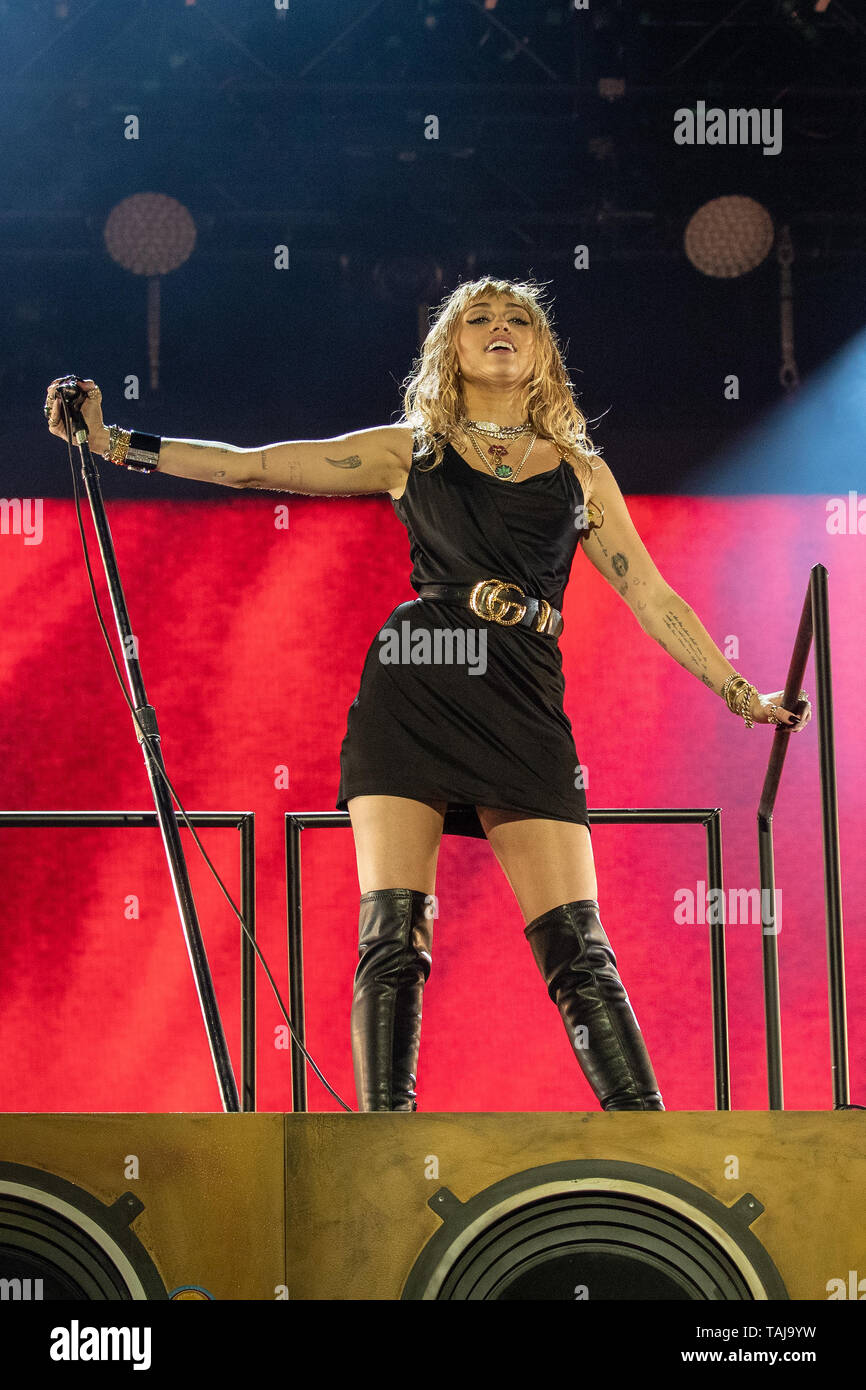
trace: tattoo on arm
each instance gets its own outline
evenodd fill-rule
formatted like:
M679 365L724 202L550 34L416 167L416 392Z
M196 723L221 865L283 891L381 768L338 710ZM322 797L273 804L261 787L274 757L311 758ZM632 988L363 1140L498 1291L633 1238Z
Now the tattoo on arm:
M705 669L707 659L697 639L689 632L678 615L673 610L669 609L664 613L664 621L665 625L683 649L699 668Z
M674 647L679 647L687 660L693 662L703 683L715 691L716 687L706 672L707 657L698 639L686 627L680 614L671 608L663 612L663 623L675 640ZM636 590L641 584L640 577L627 580L623 577L629 572L629 561L625 552L617 552L611 555L595 530L590 538L601 550L614 573L623 582L616 585L618 593L624 597L631 583ZM635 597L632 601L636 616L645 612L649 603L640 601ZM659 644L667 653L673 655L668 644L654 633ZM682 612L689 614L694 610L682 600Z
M337 459L326 457L326 461L332 466L339 468L349 469L353 469L361 466L362 461L359 455L353 455L343 459Z
M202 441L181 439L176 441L171 439L166 439L165 443L177 443L182 445L186 448L195 451L207 451L212 454L216 454L225 458L237 454L237 449L216 444L209 441ZM219 470L212 473L213 481L223 480L227 475L226 470Z
M698 677L702 683L717 694L721 694L721 678L718 673L718 665L715 669L715 677L711 677L707 670L710 656L722 656L689 605L677 596L678 600L676 608L664 605L653 607L651 618L643 627L671 657ZM697 633L687 627L683 614L694 615ZM670 636L667 643L661 636L662 628L666 628Z

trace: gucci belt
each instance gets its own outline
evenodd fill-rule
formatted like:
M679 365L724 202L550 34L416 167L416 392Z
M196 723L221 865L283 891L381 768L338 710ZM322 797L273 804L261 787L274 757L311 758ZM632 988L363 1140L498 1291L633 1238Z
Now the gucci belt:
M531 597L516 582L495 578L486 578L472 585L424 584L417 590L421 598L444 600L469 607L477 616L504 626L522 625L539 634L555 637L563 630L563 615L544 600Z

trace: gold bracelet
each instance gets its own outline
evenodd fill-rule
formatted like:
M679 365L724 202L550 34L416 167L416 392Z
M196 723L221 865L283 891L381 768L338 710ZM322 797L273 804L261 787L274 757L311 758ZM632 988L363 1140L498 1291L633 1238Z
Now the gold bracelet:
M739 710L744 720L746 728L750 729L754 727L753 721L750 715L749 710L752 695L758 693L755 686L747 684L742 693Z
M739 689L739 685L745 679L734 672L727 677L722 687L721 693L729 708L733 709L731 697L731 688L735 683Z
M722 688L722 694L726 700L729 708L736 713L736 704L742 689L749 684L744 677L734 671L726 680Z
M109 427L109 442L108 449L104 456L110 461L119 466L124 466L126 455L129 448L132 432L114 424Z
M749 712L752 694L758 694L757 689L743 677L735 672L727 678L722 688L722 693L729 707L734 713L743 717L747 729L754 728L754 723Z

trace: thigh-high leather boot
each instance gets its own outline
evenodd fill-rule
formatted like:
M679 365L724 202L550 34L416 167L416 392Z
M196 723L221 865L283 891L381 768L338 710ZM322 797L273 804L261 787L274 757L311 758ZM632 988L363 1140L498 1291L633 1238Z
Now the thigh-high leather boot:
M359 934L359 962L355 973L351 1020L353 1062L358 1106L361 1111L417 1111L415 1086L420 1039L423 990L432 966L433 898L429 895L410 889L382 889L364 893L360 899Z
M616 958L600 920L598 901L591 899L568 902L545 913L528 924L524 930L553 1002L557 1004L576 1057L603 1110L665 1110L641 1031L616 967Z

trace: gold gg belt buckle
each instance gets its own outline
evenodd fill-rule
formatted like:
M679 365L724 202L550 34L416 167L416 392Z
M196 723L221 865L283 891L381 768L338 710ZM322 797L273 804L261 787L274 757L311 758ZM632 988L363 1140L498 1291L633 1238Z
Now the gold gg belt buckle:
M503 597L503 590L514 590L523 598L527 597L521 587L515 583L495 578L481 580L473 587L470 597L470 608L479 616L505 626L516 625L526 616L527 605L514 598Z

